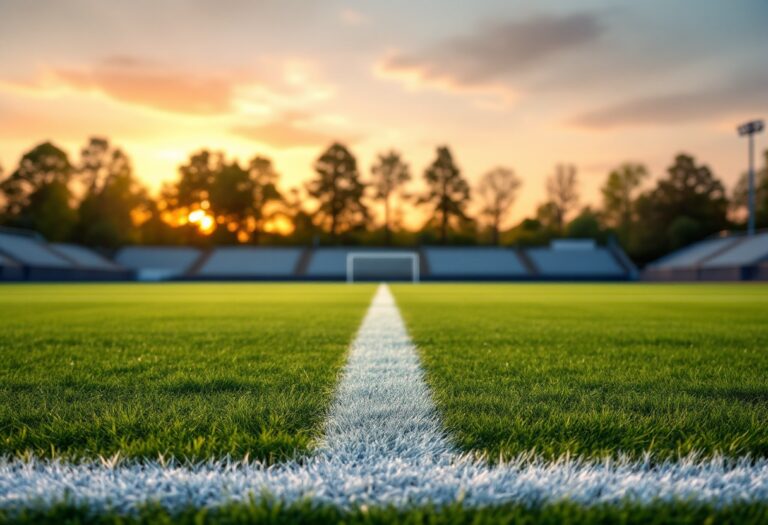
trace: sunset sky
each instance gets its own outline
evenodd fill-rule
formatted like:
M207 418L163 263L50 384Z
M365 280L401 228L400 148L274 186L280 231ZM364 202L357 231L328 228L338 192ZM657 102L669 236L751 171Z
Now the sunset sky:
M580 171L583 204L598 202L598 188L611 167L625 160L646 162L656 178L680 150L694 154L731 186L746 164L746 146L734 129L744 119L768 116L768 3L764 0L646 0L641 2L571 1L385 1L131 0L1 0L0 11L0 163L8 174L22 153L41 140L50 139L75 155L90 135L105 135L131 155L138 176L152 188L176 177L176 166L201 147L220 149L244 160L258 153L272 157L287 189L310 177L312 162L334 138L349 143L367 177L376 153L393 147L401 151L419 179L438 145L449 144L470 182L497 164L513 167L524 182L513 218L529 214L544 197L544 181L558 161L574 163ZM761 150L768 144L763 134L757 141Z

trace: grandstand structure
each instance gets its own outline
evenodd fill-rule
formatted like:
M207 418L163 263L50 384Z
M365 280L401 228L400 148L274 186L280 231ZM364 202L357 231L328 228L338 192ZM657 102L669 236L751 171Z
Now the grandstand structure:
M742 233L725 233L704 240L672 253L648 265L642 275L643 279L654 281L761 281L768 280L768 232L761 232L751 237Z
M91 249L70 244L46 243L40 236L3 229L0 233L0 280L11 281L131 280L148 281L186 280L343 281L373 280L378 281L483 281L580 280L587 281L632 280L637 278L637 270L618 245L600 246L589 240L554 240L548 247L528 248L504 247L451 247L423 246L407 248L363 247L274 247L234 246L205 249L170 246L130 246L117 250L110 259Z
M77 245L58 243L47 243L41 236L28 232L5 228L0 228L0 280L7 281L122 281L134 279L134 273L94 251Z

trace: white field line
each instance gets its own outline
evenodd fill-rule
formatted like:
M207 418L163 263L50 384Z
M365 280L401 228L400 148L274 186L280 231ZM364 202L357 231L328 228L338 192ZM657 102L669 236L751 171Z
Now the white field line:
M288 503L305 500L347 508L365 505L413 506L429 503L437 505L460 501L469 506L518 502L531 505L567 500L587 505L628 501L644 503L682 499L719 505L737 502L768 502L768 460L687 459L659 464L646 461L583 461L568 459L552 462L526 457L494 467L453 452L441 429L415 351L388 288L380 286L356 338L325 427L325 436L313 458L269 467L253 462L214 461L193 465L147 461L118 463L96 462L73 464L55 461L0 459L0 509L12 511L33 507L39 508L65 501L89 506L94 512L110 509L128 514L149 501L173 511L192 505L214 507L233 502L246 502L266 496Z

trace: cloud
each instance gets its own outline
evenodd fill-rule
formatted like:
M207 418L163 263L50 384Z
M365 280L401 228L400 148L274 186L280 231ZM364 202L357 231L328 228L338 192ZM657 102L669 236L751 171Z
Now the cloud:
M54 68L51 72L54 79L67 86L78 90L99 92L113 99L165 111L190 114L208 115L228 112L232 107L233 93L236 85L232 78L217 77L216 75L198 75L169 68L164 65L127 56L113 56L89 67L73 68Z
M504 103L514 96L514 90L507 84L511 77L524 74L559 55L597 40L603 32L603 27L596 13L578 13L565 15L540 15L528 19L491 22L480 26L470 34L447 39L420 53L392 53L377 64L375 71L381 76L398 80L411 87L426 87L455 93L484 94L495 97Z
M334 87L321 79L318 69L313 62L293 58L281 59L260 59L256 66L248 69L213 71L209 68L204 74L172 67L167 64L127 55L114 55L93 64L73 67L49 66L32 79L0 80L0 90L28 96L56 97L71 91L88 94L94 93L128 105L144 107L171 113L199 116L220 116L258 111L285 110L311 105L331 98L335 92Z
M745 113L762 111L768 106L768 76L758 75L740 79L740 81L698 90L653 95L633 99L582 113L571 119L570 123L581 127L597 129L637 125L677 124L698 121L711 120L727 116L739 116Z
M323 146L339 138L326 133L315 130L308 126L306 115L296 113L286 113L279 119L257 125L242 125L234 127L232 131L236 134L248 139L279 149L286 149Z

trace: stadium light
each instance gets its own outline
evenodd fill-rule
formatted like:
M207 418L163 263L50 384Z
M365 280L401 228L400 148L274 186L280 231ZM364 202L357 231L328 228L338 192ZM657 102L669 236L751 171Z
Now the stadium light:
M748 178L748 208L749 212L748 223L748 236L754 235L755 227L755 194L754 151L754 134L761 132L764 128L764 122L761 120L754 120L741 125L737 128L740 136L748 136L748 161L749 165Z

